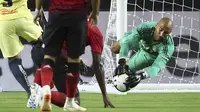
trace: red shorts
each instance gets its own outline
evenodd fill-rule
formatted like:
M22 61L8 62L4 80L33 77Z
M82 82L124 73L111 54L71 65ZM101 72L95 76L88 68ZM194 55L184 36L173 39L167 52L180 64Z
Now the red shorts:
M88 24L88 25L87 40L86 45L90 45L91 47L91 51L93 52L102 53L103 47L103 36L98 27L96 26L90 27L92 26Z

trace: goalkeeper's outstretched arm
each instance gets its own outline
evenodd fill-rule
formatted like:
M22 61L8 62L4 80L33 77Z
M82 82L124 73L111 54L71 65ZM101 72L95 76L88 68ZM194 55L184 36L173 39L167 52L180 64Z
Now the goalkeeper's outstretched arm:
M127 58L128 54L128 52L134 48L137 48L139 42L142 38L141 33L138 32L141 32L143 29L143 24L139 25L135 30L134 28L133 32L126 32L122 38L123 39L121 39L114 44L111 49L113 53L118 54L119 52L120 57Z
M159 54L150 68L147 69L146 73L148 77L152 77L157 75L161 70L162 69L166 66L167 63L170 59L174 52L174 43L172 38L171 36L168 38L171 38L171 41L169 41L165 44L159 49Z
M125 33L123 38L115 43L113 47L112 45L111 51L112 49L112 52L116 53L120 52L119 53L120 60L119 58L118 63L119 64L117 68L115 70L115 75L119 75L122 74L127 73L129 72L129 68L127 64L126 66L126 59L128 56L128 52L134 48L137 47L139 42L142 38L141 33L138 32L141 32L143 30L142 26L144 25L142 24L140 25L132 32Z

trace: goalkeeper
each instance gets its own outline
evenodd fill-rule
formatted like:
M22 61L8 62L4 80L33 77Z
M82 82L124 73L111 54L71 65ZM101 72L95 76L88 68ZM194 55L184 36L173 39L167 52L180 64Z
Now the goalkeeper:
M131 88L135 87L141 80L152 77L156 76L166 64L168 62L172 55L174 51L174 42L172 37L171 34L173 26L173 23L171 19L164 17L158 23L154 22L145 22L140 25L136 27L132 33L125 33L124 37L113 45L111 50L115 53L119 53L119 57L118 66L116 69L115 75L125 74L123 73L129 74L129 76L126 83ZM138 51L128 60L127 61L128 52L133 49L137 49ZM146 68L146 67L150 67L143 72L135 73L139 70Z

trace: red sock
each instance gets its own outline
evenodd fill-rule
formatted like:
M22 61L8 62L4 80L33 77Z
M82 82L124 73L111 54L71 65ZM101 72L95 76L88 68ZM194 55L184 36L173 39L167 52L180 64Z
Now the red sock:
M51 91L52 98L51 99L51 103L59 107L64 107L65 102L66 98L66 95L63 93L57 92L55 91Z
M34 79L34 83L36 83L41 86L41 68L37 68L35 72Z
M46 85L50 85L53 77L53 69L49 66L51 65L43 65L41 69L41 77L42 83L42 87Z
M66 85L67 93L67 97L71 98L75 97L77 87L79 80L79 73L72 73L73 76L67 75L66 78Z

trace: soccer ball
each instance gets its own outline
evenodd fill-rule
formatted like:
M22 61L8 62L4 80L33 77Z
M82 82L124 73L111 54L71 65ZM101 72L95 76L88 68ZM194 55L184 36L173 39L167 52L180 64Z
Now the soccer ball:
M126 92L130 90L130 88L125 84L126 80L128 77L128 75L126 74L122 74L120 75L114 76L113 80L113 84L116 89L121 92Z

